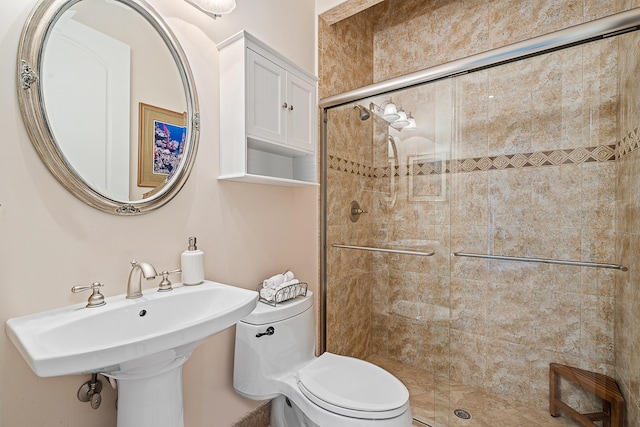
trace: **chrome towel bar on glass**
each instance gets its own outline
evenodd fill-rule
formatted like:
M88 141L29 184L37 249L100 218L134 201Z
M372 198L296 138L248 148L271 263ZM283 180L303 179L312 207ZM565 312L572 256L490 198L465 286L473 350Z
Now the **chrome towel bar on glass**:
M453 256L490 259L503 260L510 261L531 262L565 265L587 267L616 269L627 272L628 268L624 266L616 264L599 263L595 262L589 262L566 260L560 260L540 258L504 256L497 255L454 252Z
M420 251L403 250L380 248L359 246L337 244L332 244L332 247L337 248L355 249L360 250L379 252L398 254L412 255L417 256L430 256L434 255L434 251L428 251L426 252Z

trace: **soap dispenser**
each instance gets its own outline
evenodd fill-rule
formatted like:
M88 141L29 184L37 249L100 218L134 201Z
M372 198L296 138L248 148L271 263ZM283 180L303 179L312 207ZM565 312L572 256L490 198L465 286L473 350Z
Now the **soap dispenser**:
M201 284L204 280L204 255L202 251L197 249L196 241L196 237L189 237L189 244L188 249L181 253L181 259L182 281L184 285L196 285Z

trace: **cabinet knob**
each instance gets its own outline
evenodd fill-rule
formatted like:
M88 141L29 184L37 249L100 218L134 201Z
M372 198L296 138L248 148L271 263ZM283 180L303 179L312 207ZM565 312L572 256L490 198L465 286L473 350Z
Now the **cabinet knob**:
M294 108L293 105L290 105L289 108L290 111L293 111Z
M284 109L288 108L288 105L285 101L282 105L282 108L286 108Z

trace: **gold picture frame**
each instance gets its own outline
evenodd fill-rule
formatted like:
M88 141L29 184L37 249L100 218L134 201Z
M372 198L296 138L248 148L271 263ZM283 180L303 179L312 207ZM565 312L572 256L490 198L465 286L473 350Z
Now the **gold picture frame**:
M157 187L172 175L180 162L186 139L186 112L181 113L139 102L139 136L138 159L138 187Z

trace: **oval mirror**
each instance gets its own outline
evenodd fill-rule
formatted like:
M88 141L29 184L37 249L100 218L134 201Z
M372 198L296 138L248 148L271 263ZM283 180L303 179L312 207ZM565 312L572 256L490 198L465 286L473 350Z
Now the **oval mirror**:
M183 51L172 33L156 12L142 0L41 0L27 18L18 48L18 97L24 123L31 140L43 162L60 183L76 197L93 207L112 214L141 214L164 205L176 195L188 178L197 152L199 129L199 116L193 79Z

